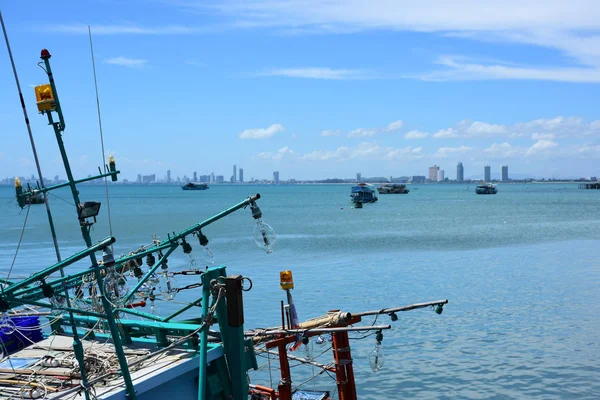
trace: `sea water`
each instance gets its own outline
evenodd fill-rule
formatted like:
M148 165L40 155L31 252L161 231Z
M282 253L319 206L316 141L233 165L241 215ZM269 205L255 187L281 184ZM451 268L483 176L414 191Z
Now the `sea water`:
M355 209L350 205L350 185L213 185L207 191L183 191L177 186L110 185L111 228L108 223L108 207L103 186L80 186L82 201L102 201L101 213L92 231L94 241L112 235L116 237L115 254L126 254L151 241L154 233L162 240L170 233L180 231L258 192L263 196L257 203L278 237L272 255L258 249L251 236L255 224L249 209L243 209L205 228L217 264L227 264L229 273L252 278L253 289L244 296L245 328L278 326L281 322L280 303L285 293L279 289L279 270L292 269L296 286L293 292L300 320L309 319L333 309L355 312L448 298L449 302L440 316L428 309L399 313L397 322L382 314L375 323L393 325L383 333L384 369L373 374L367 358L375 346L374 335L351 343L359 399L438 398L600 398L600 317L597 310L600 303L600 191L578 190L574 184L502 184L497 195L476 195L472 184L409 185L410 194L380 195L379 202ZM0 187L0 274L7 276L26 217L27 223L11 275L21 278L52 264L56 260L43 204L22 210L15 204L12 187ZM60 190L49 198L63 258L84 248L69 190ZM312 378L303 388L333 390L336 384L329 376L309 367L292 367L293 386ZM280 370L273 369L270 378L265 366L258 374L251 372L252 382L277 385ZM169 259L170 269L188 269L192 260L179 249ZM311 345L323 364L331 362L330 342ZM202 249L190 237L197 268L208 264ZM174 301L184 303L200 295L198 289L179 293ZM182 305L156 301L156 312L167 313ZM198 281L196 277L179 278L180 286ZM79 262L71 271L88 268L87 262ZM264 355L258 358L261 367L268 362ZM185 315L199 316L199 308ZM365 324L373 324L373 318L365 318ZM365 334L350 334L357 339Z

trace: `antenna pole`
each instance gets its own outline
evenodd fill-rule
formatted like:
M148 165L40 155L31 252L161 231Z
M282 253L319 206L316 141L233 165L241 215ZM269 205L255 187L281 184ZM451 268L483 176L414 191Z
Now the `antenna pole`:
M39 178L40 185L42 189L45 187L43 177L31 128L29 121L27 112L20 85L13 57L1 11L0 12L0 24L1 24L9 55L18 91L23 113L31 144ZM57 259L57 263L61 261L61 257L56 234L49 204L47 193L43 190L44 201L48 217L52 237ZM60 272L62 277L64 277L64 272L61 267Z
M96 96L97 109L99 128L101 143L103 165L106 165L105 149L104 145L102 124L101 117L99 98L97 81L96 74L94 54L93 47L91 31L91 27L88 25L89 38L94 80ZM113 235L112 228L110 204L108 189L108 180L106 176L104 178L105 182L105 186L107 207L107 211L109 226L109 234L112 238Z

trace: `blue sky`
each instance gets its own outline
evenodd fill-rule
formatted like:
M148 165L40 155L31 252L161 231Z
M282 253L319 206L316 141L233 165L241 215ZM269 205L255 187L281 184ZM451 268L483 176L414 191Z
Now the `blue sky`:
M87 25L92 29L106 149L114 155L125 178L134 179L137 173L155 173L162 178L170 168L173 176L215 173L230 176L233 163L245 169L245 178L270 178L273 170L281 170L281 179L318 179L330 177L375 176L426 175L428 165L439 164L454 179L456 162L463 161L466 177L479 177L487 163L497 175L505 163L513 176L574 177L600 175L600 116L598 112L600 72L600 2L587 0L486 0L355 1L351 0L304 1L204 1L182 0L114 1L56 1L52 7L42 7L39 2L5 2L1 8L8 31L45 176L64 175L51 129L36 111L32 86L46 82L45 74L37 65L41 48L48 48L67 124L64 139L78 177L93 173L102 162ZM0 52L0 176L29 175L35 170L5 44Z

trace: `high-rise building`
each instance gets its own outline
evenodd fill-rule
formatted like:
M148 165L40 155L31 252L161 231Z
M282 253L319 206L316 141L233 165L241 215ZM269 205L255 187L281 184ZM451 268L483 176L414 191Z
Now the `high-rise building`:
M136 183L142 183L142 176L143 175L139 174L138 173Z
M197 182L197 173L195 170L193 173L193 182Z
M360 172L356 174L356 182L359 183L361 182L361 174Z
M274 171L273 174L273 183L278 184L280 183L279 172L280 171Z
M232 183L236 183L237 170L236 165L233 165L233 170Z
M484 181L486 181L486 182L491 180L491 170L489 165L485 165L487 166L484 166Z
M501 167L501 180L504 181L509 181L508 174L508 165L507 167L506 165Z
M215 183L215 177L214 172L211 172L210 179L210 183L212 183L210 184Z
M457 165L457 176L456 180L459 182L463 182L464 180L464 170L462 162L459 162Z
M429 180L433 181L437 181L438 173L440 167L436 165L429 167Z
M437 181L440 182L444 180L445 178L444 170L439 170L437 174Z
M166 176L167 183L171 183L171 170L167 170L167 178Z
M199 182L204 183L209 183L210 179L210 176L208 175L200 175L199 178Z
M240 168L239 171L239 182L242 183L244 182L244 172L243 168Z
M222 175L217 175L215 178L215 182L218 183L224 183L224 176Z

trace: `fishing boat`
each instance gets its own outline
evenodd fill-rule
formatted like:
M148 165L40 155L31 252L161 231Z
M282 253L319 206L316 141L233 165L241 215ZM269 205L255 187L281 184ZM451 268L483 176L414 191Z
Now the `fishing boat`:
M360 183L351 187L351 200L355 205L369 203L375 203L378 199L377 192L373 185L365 183Z
M475 190L476 194L496 194L497 192L497 188L495 184L487 183L483 183L485 184L478 185Z
M366 317L388 315L392 321L398 320L397 313L418 309L431 308L440 315L447 299L361 312L332 312L300 322L292 296L294 283L291 271L280 271L278 279L287 300L281 304L281 326L245 329L243 296L253 287L251 276L228 273L225 265L178 269L170 268L168 258L177 251L189 256L193 254L192 239L200 251L211 257L210 242L203 229L243 209L255 223L253 235L255 243L263 252L272 253L276 240L274 231L264 220L259 204L260 194L250 196L216 214L161 239L149 233L150 243L116 254L117 235L93 240L92 229L100 212L101 202L81 200L78 184L95 179L116 182L120 173L112 155L97 175L75 180L63 141L65 123L50 62L50 51L41 51L41 65L47 74L50 83L35 87L38 111L45 116L53 129L67 176L66 183L46 187L41 179L39 189L43 194L66 186L70 189L83 242L80 250L66 258L61 257L49 203L47 216L56 252L56 261L39 258L40 269L26 278L18 279L9 275L0 280L1 342L4 356L0 363L0 396L10 398L71 399L160 399L169 398L209 400L226 399L329 399L329 390L308 390L299 382L293 387L289 359L335 375L339 400L356 400L356 387L350 341L352 332L373 333L376 347L367 360L375 373L383 367L382 332L392 327L388 324L360 323ZM280 377L275 385L268 386L250 381L248 371L258 369L257 353L278 359L279 367L269 365ZM334 361L324 365L307 356L294 355L292 351L311 342L324 342L330 336ZM178 309L167 316L140 310L159 299L170 303ZM21 209L29 207L26 200L33 192L15 179L16 200ZM194 283L178 286L176 277L194 278ZM187 293L189 301L173 301L182 292ZM75 263L87 259L84 270ZM28 122L25 104L21 102L25 116ZM194 316L181 319L184 312ZM21 97L20 87L15 69L15 76Z
M406 188L406 185L402 184L385 184L380 186L377 190L379 194L408 194L410 190Z
M207 184L206 183L202 183L190 182L183 186L182 187L183 190L205 190L209 188Z

